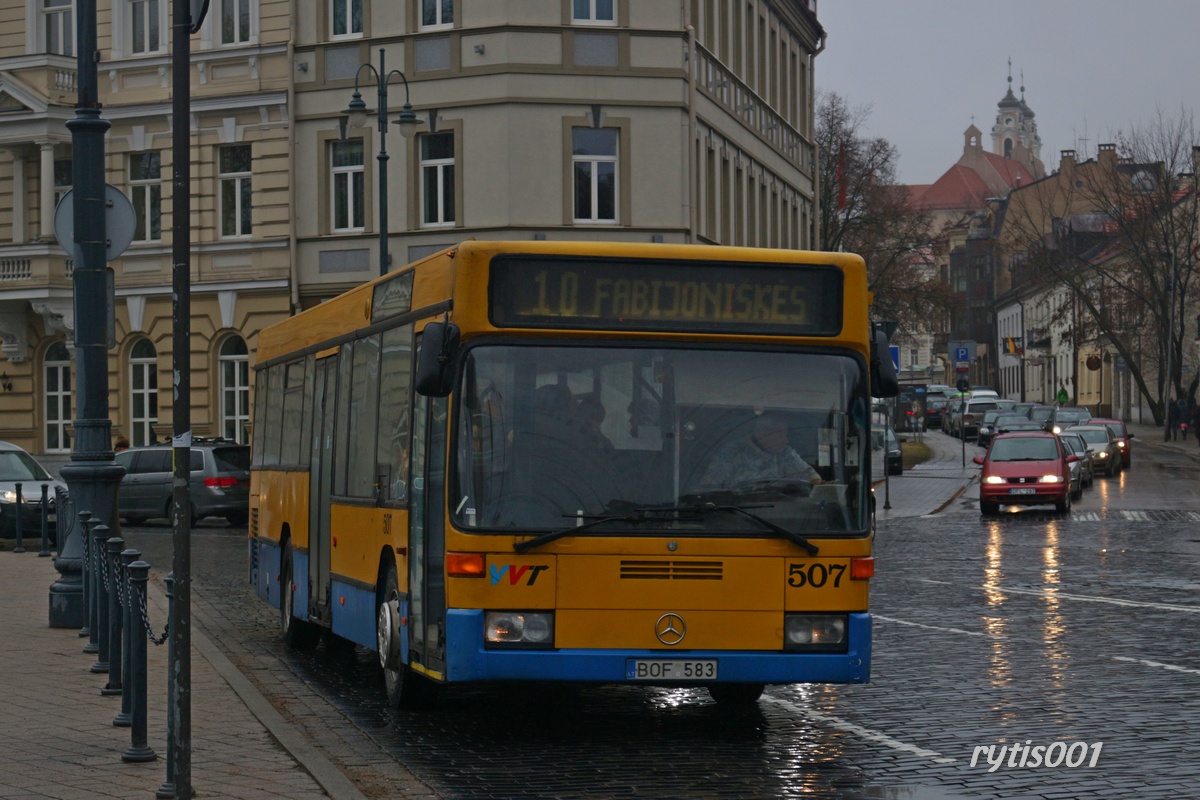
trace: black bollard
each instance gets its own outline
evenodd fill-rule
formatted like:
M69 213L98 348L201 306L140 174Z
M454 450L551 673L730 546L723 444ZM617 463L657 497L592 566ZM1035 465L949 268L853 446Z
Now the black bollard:
M15 510L15 544L12 552L17 553L24 553L26 550L23 545L22 518L23 499L22 496L22 483L15 483L15 490L16 497Z
M155 793L156 800L172 800L176 797L175 774L175 703L169 702L167 706L167 732L166 780ZM174 571L165 577L166 591L168 602L168 620L175 619L174 602ZM172 674L175 667L175 636L170 636L167 643L168 649L168 674Z
M124 596L123 613L124 619L122 641L122 686L121 711L115 716L112 724L117 727L130 727L132 723L133 681L132 672L133 660L131 656L132 637L139 629L136 624L135 607L130 579L129 565L140 560L141 552L133 548L124 550L121 554L121 578Z
M146 607L147 582L150 566L146 561L139 560L129 564L132 615L135 621L131 635L130 659L132 663L131 682L133 690L132 703L131 746L123 752L121 757L123 762L147 762L157 759L156 753L147 744L147 632L143 619L143 611Z
M41 548L39 552L39 557L48 557L52 554L50 549L49 538L49 503L48 498L49 484L42 484L41 489Z
M124 540L118 536L106 539L106 562L109 578L108 627L108 683L100 690L103 696L113 696L122 694L122 655L123 607L127 594L122 578L121 552L124 548Z
M97 660L89 670L94 673L107 673L109 669L109 610L110 578L105 543L109 536L108 525L96 524L91 529L92 539L93 560L97 566L93 579L97 609L96 621L98 646Z
M88 636L88 640L83 649L83 653L98 653L98 647L96 618L95 585L96 566L93 556L91 529L91 511L80 511L78 515L80 521L82 542L84 549L83 567L84 585L84 595L86 606L86 623L80 634Z

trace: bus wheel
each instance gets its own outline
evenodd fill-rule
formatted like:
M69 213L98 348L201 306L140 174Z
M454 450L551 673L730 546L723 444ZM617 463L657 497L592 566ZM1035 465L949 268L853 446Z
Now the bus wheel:
M292 546L289 540L284 550L281 567L280 590L280 620L282 637L287 647L299 650L312 650L320 640L320 630L310 623L296 618L294 614L294 571Z
M761 683L714 683L707 687L709 694L717 704L725 706L740 706L756 703L763 693L765 686Z
M437 696L437 685L414 672L401 658L400 594L398 588L397 572L394 565L389 565L384 581L377 617L377 645L379 661L383 675L386 701L389 707L405 710L428 710L433 706Z

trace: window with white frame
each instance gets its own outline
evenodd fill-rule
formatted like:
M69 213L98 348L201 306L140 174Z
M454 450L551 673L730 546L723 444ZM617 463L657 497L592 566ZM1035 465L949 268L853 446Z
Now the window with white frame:
M245 342L240 336L230 336L222 343L219 354L220 390L220 412L221 435L226 438L243 444L247 443L246 429L250 422L248 349Z
M573 0L573 22L583 24L616 25L615 13L616 0Z
M157 241L161 239L161 167L160 152L137 153L129 155L129 179L132 204L135 211L135 241Z
M219 24L220 28L219 43L223 45L233 45L251 42L251 22L252 0L219 0Z
M331 37L358 36L363 33L363 0L331 0Z
M251 235L251 213L252 209L251 192L251 146L248 144L219 147L218 161L220 237L244 237Z
M155 443L153 427L158 421L157 351L148 339L142 338L135 343L130 354L130 412L131 442L134 447L146 446Z
M338 231L364 229L364 182L365 178L363 154L363 141L358 139L331 142L332 229Z
M56 159L54 162L54 202L56 207L66 193L72 188L73 178L73 168L71 159Z
M45 452L69 452L71 446L68 427L72 424L72 401L70 353L62 342L56 342L47 349L44 359L44 420Z
M420 135L420 151L422 226L428 227L450 225L455 222L455 168L454 135L451 131Z
M129 35L129 54L141 55L161 52L164 48L162 25L165 19L164 0L128 0L127 23Z
M618 133L617 129L573 128L572 133L572 156L574 200L574 221L579 222L594 222L611 223L616 221L616 185Z
M454 20L453 15L453 0L421 0L421 11L420 28L425 29L451 26Z
M74 55L76 37L75 30L74 0L41 0L41 7L45 37L46 53L70 56Z

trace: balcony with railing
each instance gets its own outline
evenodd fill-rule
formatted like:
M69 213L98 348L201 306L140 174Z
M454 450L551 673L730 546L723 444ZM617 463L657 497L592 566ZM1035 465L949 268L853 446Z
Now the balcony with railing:
M71 57L52 54L31 54L0 59L0 73L11 74L52 104L74 104L77 100L77 79L76 60Z
M73 271L73 259L61 251L57 246L41 245L23 245L19 246L0 246L0 298L9 293L18 292L27 297L38 294L38 290L44 290L68 288L72 285Z

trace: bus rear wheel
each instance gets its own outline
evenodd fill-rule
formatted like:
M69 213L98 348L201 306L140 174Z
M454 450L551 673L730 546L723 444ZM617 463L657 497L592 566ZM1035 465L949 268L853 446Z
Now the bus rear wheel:
M715 683L707 687L709 694L717 704L725 706L742 706L756 703L763 693L765 685L761 683Z
M309 622L298 619L294 614L294 569L292 548L290 541L285 545L281 566L280 589L280 620L281 632L284 643L290 648L298 650L311 650L318 644L320 637L320 630Z
M437 685L414 672L403 660L401 654L400 595L398 588L397 571L394 564L389 566L384 578L377 616L377 645L379 661L383 677L386 702L389 707L405 710L427 710L433 707L437 697Z

